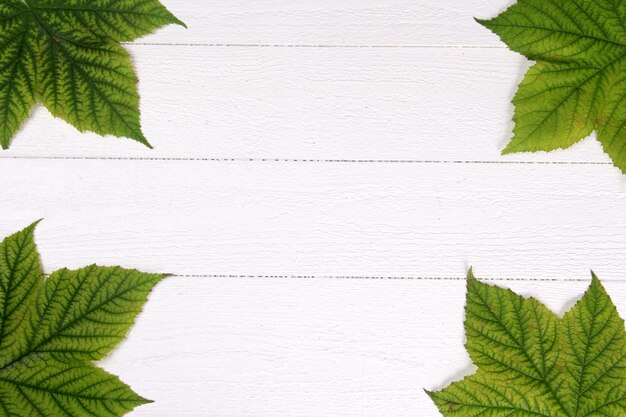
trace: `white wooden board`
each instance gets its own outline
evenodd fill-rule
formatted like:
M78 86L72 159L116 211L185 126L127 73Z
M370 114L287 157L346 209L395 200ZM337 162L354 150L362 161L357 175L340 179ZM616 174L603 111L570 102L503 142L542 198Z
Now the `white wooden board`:
M5 214L0 220L0 230L6 233L41 216L47 220L40 225L39 239L49 270L64 266L77 267L90 262L123 263L146 270L195 275L230 274L273 275L377 275L443 277L460 275L468 265L474 265L490 277L545 278L581 278L593 267L605 279L626 279L622 257L626 246L626 187L620 176L610 166L455 164L349 164L177 161L37 160L3 160L0 188L3 192Z
M10 151L2 153L1 157L74 157L236 159L393 160L420 162L562 162L611 164L597 140L590 138L567 150L552 153L522 154L503 157L500 152L512 135L512 98L517 84L529 64L511 51L496 49L350 49L191 47L142 45L132 47L140 78L142 118L146 134L156 149L151 150L129 139L101 138L94 134L80 134L62 121L53 119L45 109L39 108L16 137Z
M367 47L393 46L397 47L426 46L479 46L502 47L498 38L475 22L474 17L487 18L495 16L507 6L507 0L477 0L471 1L443 0L269 0L240 0L227 2L219 0L164 0L164 4L188 25L188 30L175 27L165 28L150 38L139 41L152 43L211 44L327 47Z
M546 302L561 313L586 289L591 267L603 278L622 314L626 316L626 182L592 137L562 152L499 156L513 129L511 100L518 82L531 63L511 51L472 18L493 16L508 6L508 0L243 0L231 1L163 0L190 28L169 27L129 45L139 75L143 127L155 150L128 141L80 134L39 107L16 137L11 150L0 153L0 235L6 235L43 216L36 235L46 272L98 262L176 274L157 288L129 339L102 364L156 403L137 409L131 417L368 417L438 417L422 388L436 389L472 370L463 348L464 275L471 264L480 275Z
M134 411L133 417L178 417L201 416L239 417L365 417L398 416L433 417L440 415L422 389L436 390L474 370L465 352L462 323L466 284L462 281L403 281L276 279L239 280L235 279L173 278L158 287L129 340L104 365L107 370L123 374L127 383L157 402ZM527 296L536 296L561 315L586 289L588 282L500 282ZM612 293L622 315L626 314L626 284L609 281L606 288Z

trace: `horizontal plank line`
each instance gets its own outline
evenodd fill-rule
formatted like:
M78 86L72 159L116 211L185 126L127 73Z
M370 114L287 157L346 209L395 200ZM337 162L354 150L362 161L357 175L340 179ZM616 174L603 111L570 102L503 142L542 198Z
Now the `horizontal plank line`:
M374 164L378 163L385 164L489 164L512 165L611 165L611 162L577 161L523 161L469 160L407 160L385 159L317 159L295 158L223 158L171 157L93 157L71 156L0 156L0 159L25 160L103 160L126 161L179 161L202 162L240 162L273 163L279 162L286 163L318 163L341 164Z
M361 48L378 48L382 49L386 48L393 49L472 49L506 49L506 46L492 45L389 45L339 44L249 44L227 43L176 43L154 42L123 42L122 44L131 46L135 45L140 46L156 46L211 47L257 48L352 48L356 49Z
M376 276L344 275L268 275L224 274L172 274L171 277L186 278L205 278L209 279L214 278L243 279L292 279L296 280L300 279L305 280L331 279L350 280L384 280L407 281L465 281L466 277L456 276L438 277L416 276ZM497 278L493 277L477 277L482 281L511 281L534 282L586 282L591 281L591 277L587 278L532 278L510 277ZM603 282L624 282L620 280L603 280Z
M296 280L345 280L398 281L466 281L468 278L459 276L455 277L450 276L446 277L408 276L385 276L331 275L265 275L243 274L166 274L172 278L195 278L244 280L249 279L268 280L273 279ZM510 282L590 282L592 278L536 278L504 277L500 278L492 277L477 277L480 281L493 282L501 281ZM626 281L620 280L602 279L602 282L613 282L620 283ZM51 273L45 273L44 276L49 277Z

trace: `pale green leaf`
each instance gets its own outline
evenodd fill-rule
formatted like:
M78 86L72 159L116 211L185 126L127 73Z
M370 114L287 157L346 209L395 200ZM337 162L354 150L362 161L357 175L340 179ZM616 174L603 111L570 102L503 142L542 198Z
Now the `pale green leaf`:
M598 139L617 167L626 172L626 2L619 0L520 0L496 18L478 21L497 34L512 49L537 62L528 72L521 84L513 100L515 107L515 125L514 136L503 152L549 151L568 147L596 131Z
M0 389L0 417L10 416L81 417L85 416L104 417L118 417L146 402L116 377L95 367L90 361L102 359L124 339L142 308L151 290L165 276L158 274L148 274L116 267L101 267L93 265L76 271L63 269L53 273L48 279L44 279L33 238L34 224L23 231L8 237L0 245Z
M177 19L157 0L4 0L0 6L0 145L5 149L9 147L12 138L38 99L56 116L62 118L79 130L130 138L150 146L141 129L136 77L128 54L117 42L136 39L170 23L185 25Z
M478 369L476 373L450 385L443 390L428 393L445 417L601 417L626 415L626 334L624 324L610 298L595 275L584 297L561 319L535 299L522 297L509 290L481 283L474 278L471 273L468 278L465 328L467 340L466 348Z

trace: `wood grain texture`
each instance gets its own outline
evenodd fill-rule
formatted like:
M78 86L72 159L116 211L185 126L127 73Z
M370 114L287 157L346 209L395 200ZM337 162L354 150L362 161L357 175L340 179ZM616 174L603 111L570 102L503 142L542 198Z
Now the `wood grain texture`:
M106 369L123 374L126 382L157 402L132 412L133 417L171 416L274 417L357 417L403 416L437 417L438 413L422 389L436 389L471 372L473 368L464 349L463 312L465 297L465 281L284 280L280 279L253 280L184 278L173 278L158 286L133 332L121 348L103 364ZM590 275L585 274L586 282L496 282L528 296L536 296L557 313L562 314L586 289ZM626 282L608 282L607 287L622 315L626 315Z
M99 137L94 134L81 134L60 120L54 120L45 109L39 108L16 137L10 150L0 156L43 157L227 158L248 158L429 161L556 162L611 163L596 140L589 138L570 149L558 152L501 156L500 152L512 135L512 97L517 83L529 64L512 52L495 49L387 49L233 48L205 48L135 45L131 49L136 58L140 80L142 119L145 133L156 149L150 150L131 140Z
M317 0L239 0L227 2L216 0L209 0L199 3L194 0L164 0L164 4L189 26L188 30L172 27L165 28L154 35L138 42L223 44L286 45L331 46L433 46L465 45L476 46L502 46L497 37L481 27L474 21L474 17L486 18L494 16L507 7L510 0L441 1L435 0Z
M36 235L46 272L93 263L177 274L157 287L128 340L103 364L155 403L129 414L133 417L435 417L439 415L421 389L436 389L472 370L463 346L464 275L471 264L479 277L494 279L524 294L536 296L560 313L587 288L590 267L604 280L623 316L626 312L626 182L592 138L562 152L499 156L512 131L512 95L530 62L505 49L497 37L474 22L473 17L492 17L508 6L509 0L240 0L232 1L162 0L190 28L169 27L129 45L139 75L143 128L156 149L151 151L131 141L81 135L39 107L15 139L10 151L0 153L0 236L43 217Z
M120 263L149 271L187 274L384 275L441 277L461 276L470 264L480 268L485 277L540 278L570 279L585 276L591 267L606 279L625 279L622 256L626 247L625 188L621 176L608 166L542 165L494 165L308 164L181 161L25 160L3 160L3 171L12 174L0 177L5 215L0 220L0 232L6 233L37 218L45 218L38 232L48 271L64 266L76 267L95 261L107 264Z

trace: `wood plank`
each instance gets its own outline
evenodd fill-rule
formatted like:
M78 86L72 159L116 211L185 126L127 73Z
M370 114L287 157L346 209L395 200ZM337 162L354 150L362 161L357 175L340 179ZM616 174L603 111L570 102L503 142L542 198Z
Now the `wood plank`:
M278 417L320 417L439 416L422 389L437 389L473 371L464 349L463 314L466 284L462 281L287 280L279 279L256 280L173 278L158 286L128 340L104 364L105 368L118 374L136 390L156 402L131 413L133 417L171 416ZM528 296L535 296L560 315L567 310L588 286L587 282L496 282ZM626 315L626 282L606 282L607 287L622 316Z
M164 4L188 25L188 31L178 27L166 28L140 42L278 45L440 45L468 45L501 46L498 38L475 22L474 17L488 18L496 15L507 6L510 1L496 0L447 1L427 0L389 0L382 2L375 0L345 0L340 2L332 0L307 1L271 0L240 0L227 2L216 0L207 0L200 4L193 0L163 0Z
M552 166L496 165L308 164L181 161L1 160L2 213L0 232L4 235L38 218L45 218L39 229L39 241L48 272L64 266L77 267L90 263L123 264L145 270L181 274L324 275L460 277L469 265L474 265L487 277L566 279L586 277L591 267L606 279L624 279L623 256L626 248L625 181L611 167L562 165Z
M135 142L80 133L40 108L17 136L10 151L1 153L0 157L14 156L27 157L248 158L366 160L542 162L611 163L596 140L590 138L565 151L540 154L526 154L503 157L499 153L511 136L513 124L511 99L517 83L529 63L507 50L419 49L323 49L195 48L136 45L132 47L140 77L142 119L146 134L156 148L152 151Z

